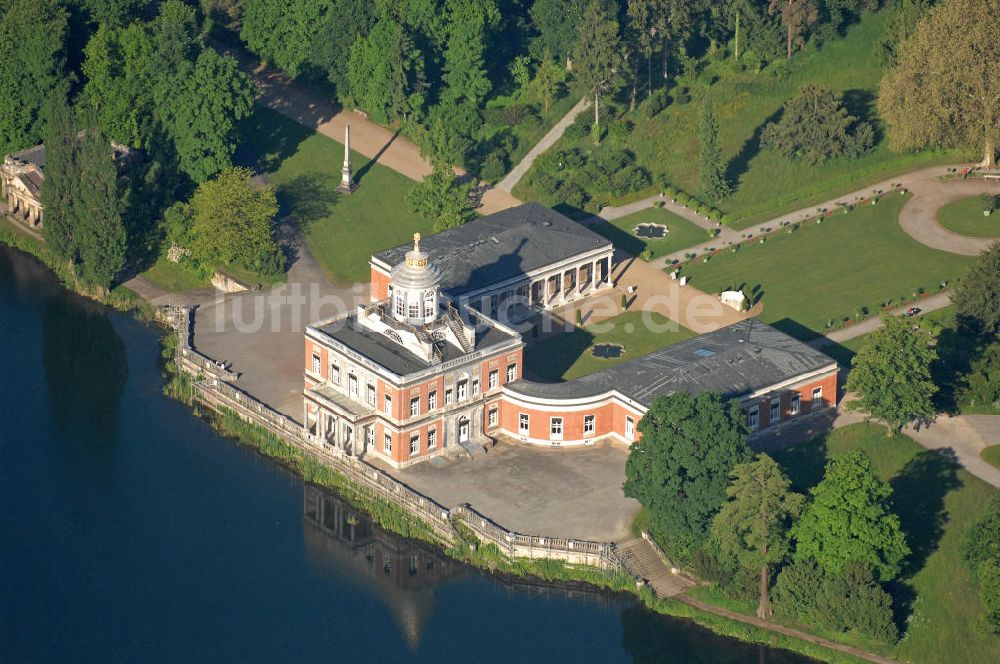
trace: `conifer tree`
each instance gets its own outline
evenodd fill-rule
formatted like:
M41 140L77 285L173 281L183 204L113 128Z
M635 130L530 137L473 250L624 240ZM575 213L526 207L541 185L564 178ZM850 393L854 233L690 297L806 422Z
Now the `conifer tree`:
M106 290L125 266L127 240L123 217L123 199L117 171L110 142L97 125L96 118L92 119L79 144L77 163L78 168L79 188L74 205L77 243L79 247L80 273L85 282Z
M718 125L710 98L706 98L701 117L700 134L701 148L700 153L699 176L702 196L708 203L715 203L731 193L731 189L725 178L725 167L723 162L721 150L718 143Z
M73 114L64 95L55 94L46 102L44 143L46 150L45 180L41 195L44 211L43 234L50 249L63 259L75 262L77 252L76 225L73 206L79 186L75 162L77 150L77 132Z

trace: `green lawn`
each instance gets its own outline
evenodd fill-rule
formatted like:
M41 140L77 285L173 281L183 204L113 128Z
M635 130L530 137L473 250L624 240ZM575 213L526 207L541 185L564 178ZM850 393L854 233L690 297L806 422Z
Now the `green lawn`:
M1000 211L995 211L989 216L983 216L981 201L979 195L955 201L942 207L938 212L938 221L944 227L960 235L985 238L1000 238Z
M181 292L203 287L209 285L209 280L205 278L195 270L178 263L172 263L164 256L160 256L155 264L142 274L147 280L168 291L175 292Z
M637 162L654 174L663 173L672 185L692 195L698 195L699 121L704 97L710 94L720 128L719 141L728 166L728 177L737 190L716 207L741 219L732 225L739 229L926 165L953 162L963 155L953 152L894 153L885 145L884 128L875 116L874 101L882 70L873 57L872 45L881 33L888 12L866 13L858 24L849 28L845 37L798 53L787 64L783 62L759 74L735 71L728 61L710 62L699 77L699 84L690 88L691 101L683 105L672 104L651 120L637 113L627 116L636 124L627 146L635 153ZM875 123L877 135L883 139L871 153L858 160L837 159L815 166L789 160L759 146L759 138L762 127L778 116L784 102L809 82L823 85L845 95L851 113ZM563 140L553 149L593 149L589 137L575 141ZM532 194L529 177L513 192L523 199L538 198ZM654 193L655 187L611 202L618 204Z
M594 225L590 228L612 241L616 247L638 257L646 249L652 252L652 259L701 243L709 239L706 231L674 213L661 208L649 208L607 223ZM634 234L634 228L641 223L653 223L666 225L669 231L663 239L652 239L640 238Z
M594 325L579 327L570 332L562 334L528 345L525 351L525 362L527 371L541 379L556 381L569 380L640 357L660 348L694 336L693 332L655 312L628 312ZM625 346L625 352L621 358L609 359L595 358L590 351L591 346L600 343L616 343Z
M242 125L238 160L266 173L276 188L282 212L290 214L303 225L309 247L332 281L342 283L369 281L368 261L372 253L407 242L414 232L431 233L432 224L410 213L404 198L415 182L352 151L352 163L359 188L349 196L335 192L341 177L343 145L265 108L257 107L254 116Z
M742 246L736 254L726 250L705 262L698 259L682 269L695 288L712 293L739 287L754 301L762 300L764 306L759 318L801 339L808 339L823 333L829 320L854 319L862 306L875 313L888 298L897 304L912 298L919 287L935 293L942 281L953 282L973 259L927 248L901 231L897 222L898 212L909 196L892 195L873 206L862 206L847 214L837 213L818 224L806 224L793 232L782 232L768 238L765 244L753 243Z
M984 449L981 453L981 458L994 466L1000 469L1000 445L994 445Z
M836 430L807 443L772 453L786 471L797 491L805 491L820 480L826 458L858 449L869 455L876 471L892 485L895 507L913 553L910 565L891 589L897 611L905 621L903 639L882 653L903 661L934 663L1000 661L1000 638L986 633L979 626L983 611L974 582L961 558L960 546L964 530L984 515L996 490L935 452L926 450L905 435L886 437L884 428L874 425L858 424Z

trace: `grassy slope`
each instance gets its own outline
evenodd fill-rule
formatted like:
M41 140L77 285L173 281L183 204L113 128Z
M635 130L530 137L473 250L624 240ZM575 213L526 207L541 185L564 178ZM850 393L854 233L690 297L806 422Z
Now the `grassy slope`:
M303 224L309 246L329 277L336 282L367 282L369 278L368 260L373 252L406 242L414 232L430 233L432 224L410 213L404 198L414 185L413 181L352 151L352 163L359 188L350 195L337 194L343 157L343 145L270 110L258 107L253 117L243 125L239 161L252 164L267 174L276 188L283 213L291 214Z
M877 312L882 301L891 298L896 302L911 298L918 287L934 293L943 280L952 281L963 272L971 259L928 248L906 235L897 224L898 213L907 197L895 195L883 199L877 206L864 206L844 215L836 214L817 225L808 224L791 233L781 233L768 239L766 244L746 244L735 254L724 252L712 257L708 263L694 262L683 269L695 287L707 292L716 292L743 284L748 297L757 286L763 295L764 308L760 318L802 339L821 334L829 319L853 318L861 305Z
M788 160L759 147L759 129L776 117L784 102L806 83L819 83L847 96L852 114L874 120L880 137L884 128L875 119L874 98L882 72L872 55L872 45L881 33L887 12L873 14L866 14L860 23L850 28L844 38L817 48L810 46L791 60L788 75L735 73L728 62L711 63L700 79L718 78L710 87L698 86L691 89L692 101L684 105L673 104L650 121L634 114L635 128L629 144L639 163L653 173L663 172L674 186L694 195L698 194L699 118L705 93L710 93L720 128L720 142L736 192L717 206L723 211L743 218L733 226L739 228L852 191L864 186L923 166L956 160L956 153L931 152L895 154L882 142L874 151L860 160L836 160L814 166ZM589 138L559 142L557 149L588 145ZM533 198L528 182L514 192L523 198ZM636 198L652 193L652 189L629 197Z
M994 445L984 449L980 454L983 459L995 467L1000 468L1000 445Z
M179 264L170 262L165 255L161 255L153 265L141 275L164 290L175 292L181 292L207 286L209 282L194 270Z
M644 323L644 312L635 311L625 313L596 325L577 328L571 332L558 335L530 345L525 349L525 361L527 370L537 377L549 380L569 380L634 359L660 348L693 336L693 332L676 324L659 314L650 312L648 320L659 329L654 330ZM623 357L615 359L601 359L593 357L589 350L592 345L606 342L623 344L626 352Z
M636 256L646 249L650 250L655 258L706 241L708 237L706 231L675 214L664 209L649 208L604 224L594 225L592 229L612 241L616 247ZM637 237L633 232L636 225L641 223L654 223L666 225L670 231L664 239L648 239Z
M964 530L983 515L996 490L964 470L955 468L940 454L925 450L907 436L886 437L884 428L874 425L858 424L833 431L808 443L776 452L772 455L784 468L798 491L803 491L819 482L826 458L859 449L869 455L877 472L892 485L895 505L914 555L913 562L893 590L896 606L905 605L909 617L904 638L885 654L905 661L922 662L1000 661L1000 638L986 634L976 626L982 615L975 584L960 557L960 544Z
M950 230L961 235L988 238L1000 238L1000 212L995 212L987 217L983 215L979 196L975 196L956 201L942 207L938 212L938 220L941 225Z

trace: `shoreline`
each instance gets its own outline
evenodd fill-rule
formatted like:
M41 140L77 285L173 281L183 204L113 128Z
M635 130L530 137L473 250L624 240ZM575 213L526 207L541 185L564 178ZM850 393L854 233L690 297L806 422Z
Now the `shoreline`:
M7 227L15 225L5 219L0 224L0 243L33 257L52 271L66 290L124 313L130 313L143 322L158 322L161 326L161 372L165 377L164 393L190 406L194 415L206 420L217 433L284 466L308 483L333 491L370 516L381 527L396 534L433 545L451 558L501 579L539 579L547 583L581 585L616 593L626 593L640 600L647 609L668 616L687 619L719 636L789 651L825 662L895 661L849 646L833 642L777 624L756 625L750 617L693 600L657 597L649 586L636 581L625 569L611 571L590 565L571 564L547 558L530 558L506 555L493 541L485 544L465 522L455 529L459 536L457 541L449 542L435 533L433 526L407 512L401 505L372 494L320 458L297 449L263 426L245 420L233 411L228 415L200 401L188 374L177 370L173 350L179 346L178 331L161 318L158 310L129 289L119 286L104 297L81 291L70 274L35 240Z

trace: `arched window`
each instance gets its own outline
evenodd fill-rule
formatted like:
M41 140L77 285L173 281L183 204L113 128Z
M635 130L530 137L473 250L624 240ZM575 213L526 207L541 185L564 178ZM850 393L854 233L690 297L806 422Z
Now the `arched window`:
M394 295L395 305L395 312L398 317L401 317L405 315L405 299L402 293L397 291Z
M424 317L427 318L433 317L435 313L434 309L435 305L435 294L433 290L424 292Z

